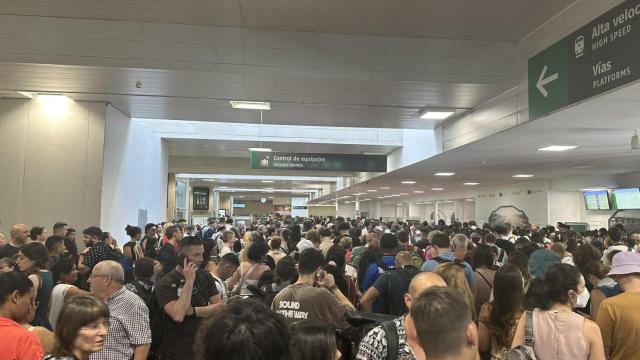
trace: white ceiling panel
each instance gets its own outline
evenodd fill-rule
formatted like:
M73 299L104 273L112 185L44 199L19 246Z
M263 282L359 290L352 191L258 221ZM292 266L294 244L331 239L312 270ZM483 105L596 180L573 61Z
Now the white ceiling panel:
M0 0L0 14L30 15L73 18L226 26L276 30L416 37L485 40L517 41L574 2L576 0L496 0L489 2L470 0L442 1L438 0L401 0L397 1L379 0L231 0L108 0Z

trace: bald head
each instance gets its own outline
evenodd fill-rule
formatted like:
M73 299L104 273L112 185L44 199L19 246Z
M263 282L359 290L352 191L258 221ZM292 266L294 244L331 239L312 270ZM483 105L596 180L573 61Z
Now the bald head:
M29 237L29 229L27 225L23 224L16 224L14 225L13 225L10 231L11 240L17 245L24 245L27 241Z
M108 276L114 281L120 282L120 283L124 282L124 272L122 266L118 262L110 260L100 261L94 268L92 272Z
M413 265L413 261L409 252L405 251L400 251L396 256L396 261L398 266L401 267L407 266L409 265Z
M408 292L411 297L415 298L421 293L427 289L436 286L442 287L446 287L447 285L443 278L436 274L432 272L420 272L414 276L409 286Z

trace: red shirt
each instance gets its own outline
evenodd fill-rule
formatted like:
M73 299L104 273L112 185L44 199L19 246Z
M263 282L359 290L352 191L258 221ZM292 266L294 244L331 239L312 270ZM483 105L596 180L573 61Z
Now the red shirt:
M30 332L23 328L16 322L7 318L0 317L0 359L5 360L40 360L44 355L40 341L38 337L34 333Z

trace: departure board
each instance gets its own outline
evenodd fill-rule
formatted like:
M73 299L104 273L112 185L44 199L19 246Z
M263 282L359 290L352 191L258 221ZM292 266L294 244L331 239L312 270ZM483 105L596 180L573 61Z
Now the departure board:
M587 191L583 192L585 206L587 210L609 210L610 206L608 194L607 190L597 190L595 191Z

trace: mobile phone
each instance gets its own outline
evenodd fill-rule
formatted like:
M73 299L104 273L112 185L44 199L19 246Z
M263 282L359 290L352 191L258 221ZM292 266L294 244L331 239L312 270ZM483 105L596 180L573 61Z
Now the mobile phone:
M178 265L183 268L185 259L187 259L186 255L181 253L181 254L178 255Z

